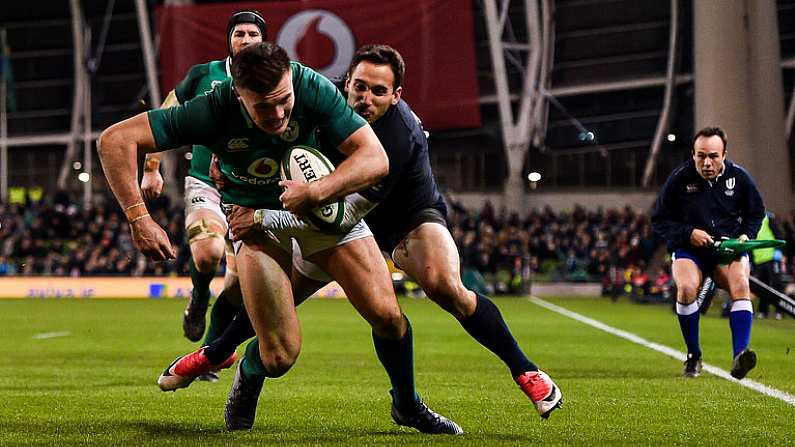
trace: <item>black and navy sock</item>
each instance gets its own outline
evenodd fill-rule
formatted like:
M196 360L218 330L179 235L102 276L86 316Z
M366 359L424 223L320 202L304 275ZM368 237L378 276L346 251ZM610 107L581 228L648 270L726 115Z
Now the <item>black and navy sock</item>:
M411 409L419 400L415 387L412 328L410 323L406 317L407 331L401 339L393 340L382 338L373 331L372 336L377 355L388 375L392 386L392 394L395 405L399 410Z
M224 292L222 292L215 301L211 309L209 326L203 342L203 346L207 346L220 337L233 320L237 314L240 306L233 304L227 300Z
M484 295L476 293L477 301L475 311L472 315L459 321L462 326L475 340L498 356L509 368L514 379L527 371L537 371L538 367L525 356L506 324L497 306Z
M238 346L255 335L255 332L252 326L245 308L242 304L238 309L237 313L222 334L205 348L204 354L212 364L220 364L232 355Z
M215 275L215 271L204 273L198 271L194 262L193 257L189 257L189 270L193 288L193 295L194 300L198 300L201 302L208 303L210 296L210 283Z

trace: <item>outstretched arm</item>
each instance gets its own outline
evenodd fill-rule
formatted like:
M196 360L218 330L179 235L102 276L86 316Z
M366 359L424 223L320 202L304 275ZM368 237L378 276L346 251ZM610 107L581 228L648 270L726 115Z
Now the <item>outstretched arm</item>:
M172 259L176 256L165 232L149 215L143 202L137 183L137 158L139 154L155 151L155 143L146 112L133 117L113 125L102 133L97 144L98 154L108 183L119 204L124 211L131 228L134 243L139 250L147 256L156 261Z

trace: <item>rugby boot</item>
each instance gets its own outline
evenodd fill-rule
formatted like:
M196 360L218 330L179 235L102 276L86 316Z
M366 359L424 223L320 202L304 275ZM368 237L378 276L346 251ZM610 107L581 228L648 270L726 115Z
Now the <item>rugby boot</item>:
M688 353L686 361L684 363L684 369L683 376L689 378L694 378L699 376L701 372L702 368L702 361L701 357L696 355L692 353Z
M424 403L421 400L415 403L413 409L406 411L402 411L397 408L394 401L394 394L390 391L393 396L391 411L391 415L393 419L398 425L410 427L414 428L423 433L434 434L462 435L464 432L458 424L447 418L433 411Z
M552 411L562 407L563 401L562 394L560 390L547 374L539 370L526 372L515 379L521 390L530 398L539 414L543 419L547 419Z
M237 358L237 353L235 352L223 362L219 364L212 364L204 354L205 346L198 350L186 355L179 357L173 362L169 366L158 378L158 384L162 391L175 391L178 389L187 387L197 378L212 371L228 368L233 364Z
M742 351L734 358L732 367L730 372L731 376L739 380L744 378L750 370L756 366L757 360L757 356L755 352L749 349L746 349Z
M195 288L189 300L183 316L183 331L186 338L193 342L200 341L204 334L206 326L206 320L205 318L209 303L209 299L200 299L196 297Z
M201 381L212 383L216 383L220 380L219 371L215 370L212 370L198 376L197 378L200 382Z
M225 423L228 430L250 430L253 426L256 414L258 399L264 383L264 378L255 376L249 378L245 377L242 368L243 359L238 364L233 382L228 397L224 413Z

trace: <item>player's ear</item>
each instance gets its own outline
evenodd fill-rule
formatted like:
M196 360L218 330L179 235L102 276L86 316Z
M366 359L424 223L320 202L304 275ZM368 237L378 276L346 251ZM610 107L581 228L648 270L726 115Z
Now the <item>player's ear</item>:
M347 93L349 92L350 74L351 73L347 73L345 77L345 79L343 87L345 93Z
M399 102L402 92L402 86L395 89L391 103L391 105L395 105Z
M234 94L238 101L240 101L240 95L235 86L233 84L232 86L232 90Z

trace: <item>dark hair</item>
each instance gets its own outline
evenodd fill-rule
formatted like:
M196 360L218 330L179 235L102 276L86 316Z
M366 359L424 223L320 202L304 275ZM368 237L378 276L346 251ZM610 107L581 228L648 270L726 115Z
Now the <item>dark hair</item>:
M703 128L696 133L693 139L691 146L691 152L695 152L695 141L700 137L710 138L708 137L716 136L720 137L723 143L723 151L725 152L727 148L727 136L724 130L719 127L716 126L712 127L707 127Z
M236 25L243 23L251 23L258 27L263 41L267 40L267 23L259 11L255 10L240 10L231 15L228 21L226 37L227 37L227 43L229 54L232 57L232 45L231 41L232 33Z
M277 86L286 71L290 70L290 60L285 50L275 44L268 42L260 42L245 46L232 61L231 70L234 86L260 93L269 93Z
M390 65L394 76L393 90L402 86L405 73L405 64L403 59L399 52L393 48L387 45L366 45L358 49L354 55L348 70L349 77L357 65L363 61L370 62L377 65Z

